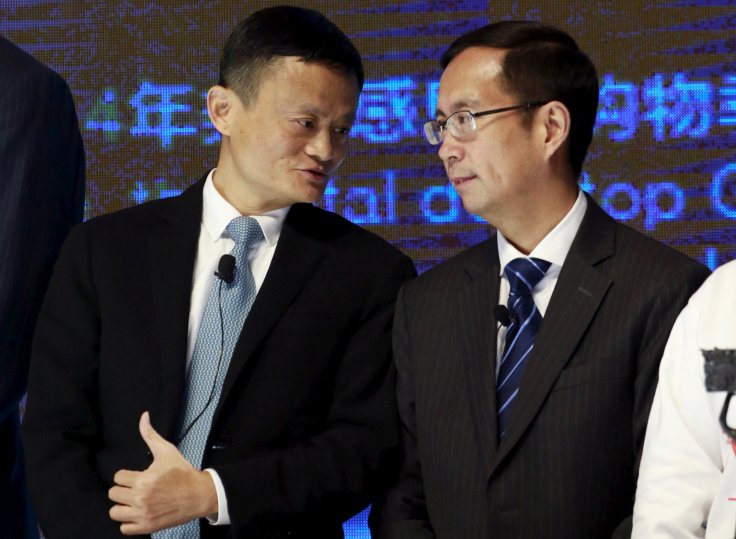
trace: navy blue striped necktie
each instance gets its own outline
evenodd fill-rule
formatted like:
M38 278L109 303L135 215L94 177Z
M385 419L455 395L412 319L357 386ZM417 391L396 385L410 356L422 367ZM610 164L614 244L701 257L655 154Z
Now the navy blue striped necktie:
M511 319L506 335L503 355L499 367L497 382L497 414L499 439L506 433L514 402L518 394L521 379L526 362L533 348L535 339L541 323L542 317L534 302L531 293L536 284L543 278L550 266L550 262L535 258L517 258L508 263L504 271L509 281L510 291L507 305Z

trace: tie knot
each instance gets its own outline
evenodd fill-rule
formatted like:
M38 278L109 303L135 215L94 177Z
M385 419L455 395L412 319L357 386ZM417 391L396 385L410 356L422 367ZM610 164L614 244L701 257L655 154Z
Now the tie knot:
M504 270L510 285L510 293L517 296L530 295L533 288L545 275L551 264L550 262L536 258L516 258L508 263Z
M264 239L264 237L260 226L254 218L246 216L241 216L230 221L226 228L228 232L237 245L240 245L248 249L258 242Z

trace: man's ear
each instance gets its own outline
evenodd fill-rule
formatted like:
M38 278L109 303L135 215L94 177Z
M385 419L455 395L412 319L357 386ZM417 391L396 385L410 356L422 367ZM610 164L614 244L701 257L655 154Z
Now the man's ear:
M238 97L230 90L222 86L216 85L209 89L207 96L207 108L209 117L213 125L222 136L229 136L232 128L231 121L233 108L236 104L232 101Z
M565 105L558 101L551 101L541 107L537 114L538 120L540 119L544 137L545 156L549 159L558 152L568 139L571 125L571 119L569 111Z

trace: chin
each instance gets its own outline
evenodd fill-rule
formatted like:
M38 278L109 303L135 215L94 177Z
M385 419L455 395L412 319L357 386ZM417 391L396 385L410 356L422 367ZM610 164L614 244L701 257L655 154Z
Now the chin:
M462 204L465 211L471 214L476 215L480 215L482 211L482 206L478 204L474 204L474 201L469 197L464 197L466 198L461 197Z
M477 205L466 204L463 200L463 207L467 213L480 218L489 223L490 223L489 216L491 213L488 208L476 206Z
M320 200L325 192L326 185L318 188L309 188L303 193L300 201L307 203L314 203Z

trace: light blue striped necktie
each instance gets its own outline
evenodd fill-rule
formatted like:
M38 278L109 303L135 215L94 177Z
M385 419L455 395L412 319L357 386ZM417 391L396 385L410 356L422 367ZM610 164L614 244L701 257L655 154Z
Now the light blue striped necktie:
M509 281L510 291L507 305L511 319L506 335L503 355L499 367L497 382L497 414L499 439L506 433L514 402L518 394L521 379L526 362L533 348L535 339L541 323L542 317L534 302L531 293L535 285L543 278L550 266L550 262L535 258L517 258L508 263L504 271Z
M184 394L184 408L180 417L179 438L178 448L182 454L195 468L200 469L212 423L232 354L241 332L248 313L256 297L256 287L247 259L249 249L264 238L262 231L257 221L251 217L242 216L231 220L226 229L236 244L230 253L236 260L233 282L229 283L215 277L205 309L193 352ZM152 534L153 539L200 539L199 520L193 520L182 525Z

